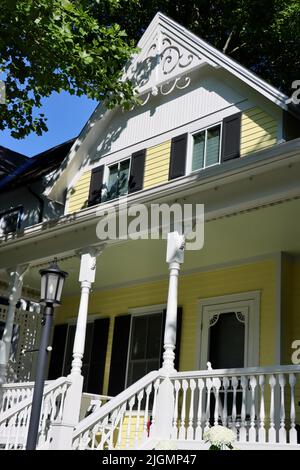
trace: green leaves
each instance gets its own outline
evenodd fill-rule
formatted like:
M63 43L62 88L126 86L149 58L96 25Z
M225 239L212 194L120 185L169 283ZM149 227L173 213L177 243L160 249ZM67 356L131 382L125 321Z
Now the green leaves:
M127 106L133 95L132 83L121 81L123 66L135 50L132 43L119 25L108 19L100 21L98 14L92 8L96 3L87 0L3 0L0 11L0 56L2 60L2 70L7 77L6 87L7 105L1 105L0 110L1 115L0 129L9 128L13 137L22 138L32 132L39 134L47 130L46 117L37 111L41 106L41 97L49 96L53 92L68 91L79 96L84 94L94 99L104 101L108 107ZM112 9L117 8L118 1L111 0ZM111 5L109 0L106 5Z

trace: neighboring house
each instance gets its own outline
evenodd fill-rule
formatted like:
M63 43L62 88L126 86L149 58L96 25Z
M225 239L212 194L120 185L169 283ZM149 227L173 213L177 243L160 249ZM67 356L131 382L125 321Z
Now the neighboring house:
M21 237L26 227L31 227L37 224L45 223L51 219L58 218L64 213L64 205L55 203L43 195L45 189L54 172L61 166L75 139L72 139L61 144L30 158L0 146L0 236L3 243L8 237L17 238ZM32 378L34 371L32 355L25 356L21 354L23 349L29 349L35 346L40 326L39 318L37 314L39 297L37 291L28 285L23 286L22 296L16 304L17 311L13 333L13 353L10 357L10 365L8 373L10 380L23 380ZM0 334L2 338L5 326L6 310L9 303L6 278L0 280ZM9 262L6 268L12 267ZM32 330L29 334L28 329Z
M125 76L135 80L143 104L128 111L117 109L108 111L99 105L65 158L54 172L42 196L49 209L49 221L25 227L20 236L8 234L0 244L0 269L22 274L21 266L30 265L23 282L39 293L39 268L56 257L61 267L69 273L64 289L62 305L56 312L52 354L49 367L50 381L71 374L68 380L58 379L49 389L65 397L66 389L83 374L83 391L114 398L77 424L76 400L72 402L74 431L63 443L56 433L51 447L98 448L153 446L155 437L176 440L180 447L201 447L203 430L212 424L223 423L239 432L239 446L297 446L296 425L300 424L299 366L291 365L292 341L300 339L299 298L300 266L300 114L288 105L288 97L181 26L159 13L155 17L139 42L140 51L126 68ZM177 324L167 319L167 330L176 328L175 368L181 372L177 375L166 363L172 363L173 340L166 344L167 354L162 365L165 327L168 293L168 270L165 240L100 240L95 233L101 210L124 207L125 202L131 204L178 203L205 204L205 238L203 250L186 251L179 279ZM169 292L176 305L178 293L173 286ZM57 210L63 206L65 212L57 219ZM50 443L45 431L42 446ZM206 370L208 361L217 372ZM12 199L7 188L5 198ZM162 380L167 374L171 382Z

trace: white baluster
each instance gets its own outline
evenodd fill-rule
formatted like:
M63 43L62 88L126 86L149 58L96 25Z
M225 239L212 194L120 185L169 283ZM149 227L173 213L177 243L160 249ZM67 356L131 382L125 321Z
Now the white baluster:
M175 392L175 400L174 407L173 420L172 431L171 435L173 440L177 440L178 438L178 413L179 397L179 393L181 386L181 384L179 380L175 380L174 386Z
M228 424L228 395L229 381L228 377L224 377L223 380L224 397L224 401L222 417L222 425L226 427Z
M91 432L92 436L91 443L91 449L93 450L97 448L96 441L96 437L99 431L99 422L97 425L92 428ZM101 437L102 439L102 436Z
M280 421L279 438L279 442L282 443L286 443L287 441L287 435L285 427L285 399L284 395L285 391L285 386L286 382L285 377L283 374L279 374L278 378L280 387Z
M239 431L238 440L241 442L246 442L247 440L246 416L246 394L248 381L246 376L241 376L240 383L241 383L242 392L242 396L241 417L241 426Z
M237 413L236 402L237 392L238 382L239 384L238 378L234 376L231 381L233 390L233 394L232 413L232 422L231 427L234 432L236 431L236 423Z
M204 431L207 431L210 427L210 398L212 386L212 380L208 378L207 380L206 378L206 390L207 394L206 409L206 419Z
M265 406L264 389L265 379L264 375L260 375L259 377L260 395L260 421L259 426L258 439L260 443L265 443L266 441L265 417Z
M215 401L214 420L214 424L215 426L218 425L219 419L219 393L221 385L221 382L219 378L214 378L213 380L213 384L215 395Z
M118 408L112 413L111 418L111 428L109 434L109 439L108 450L113 450L114 448L114 440L113 442L114 434L114 430L118 429L117 428L117 421L119 410L119 408Z
M194 428L193 424L194 418L194 392L196 388L196 382L193 378L192 380L191 378L190 383L191 397L190 401L189 418L189 424L187 432L187 439L189 440L193 440L194 438Z
M126 448L127 450L130 446L130 441L131 427L132 415L132 411L135 401L135 394L129 401L129 406L128 421L127 425L126 442Z
M296 416L295 409L295 390L296 378L295 374L289 374L289 382L291 391L291 395L290 416L290 422L289 441L290 444L297 444L297 432L295 428L295 420Z
M140 414L141 402L143 398L144 392L144 390L141 390L138 395L138 406L136 419L135 436L135 446L136 450L138 448L139 440L139 436L140 418Z
M119 429L117 444L117 449L121 449L122 445L123 428L123 424L124 418L126 412L127 402L123 404L120 410L120 417L119 424L120 422Z
M196 441L200 441L202 438L202 401L204 385L204 380L202 379L198 379L199 401L198 399L197 421L197 425L196 429L195 438Z
M188 387L188 383L187 380L184 379L182 382L183 396L181 414L181 420L179 432L179 439L181 440L185 440L186 438L186 429L185 425L186 409L186 395Z
M147 439L148 437L148 429L149 411L149 400L152 389L152 384L150 384L146 389L146 402L144 415L143 432L143 441Z
M250 378L251 396L251 420L249 432L249 442L256 442L256 436L255 417L255 391L257 383L257 380L255 376L251 376Z
M152 417L151 432L154 433L155 431L156 414L157 396L160 381L161 380L157 379L154 384L154 397L152 413Z
M276 441L276 434L274 418L275 414L274 403L274 396L276 383L276 379L274 375L271 375L269 379L270 391L271 395L270 398L270 426L268 436L268 442L273 443L277 442Z

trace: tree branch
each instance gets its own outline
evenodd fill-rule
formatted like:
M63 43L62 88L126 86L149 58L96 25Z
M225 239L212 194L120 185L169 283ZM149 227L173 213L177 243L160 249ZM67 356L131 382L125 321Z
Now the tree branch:
M234 33L234 28L233 28L230 33L223 48L223 53L225 54L231 40Z

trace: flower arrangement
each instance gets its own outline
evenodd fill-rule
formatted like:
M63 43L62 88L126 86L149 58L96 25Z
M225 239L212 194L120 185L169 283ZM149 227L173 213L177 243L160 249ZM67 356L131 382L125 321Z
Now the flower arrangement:
M208 430L203 435L205 442L209 442L210 444L209 450L232 450L234 449L233 445L236 439L236 434L231 430L221 425L217 425L212 427Z
M176 444L174 442L166 440L164 440L156 442L154 449L157 450L177 450L178 448Z

